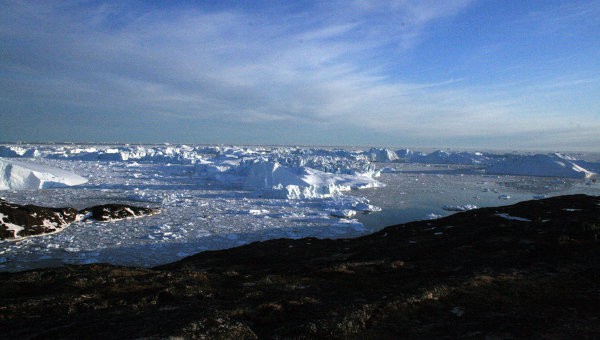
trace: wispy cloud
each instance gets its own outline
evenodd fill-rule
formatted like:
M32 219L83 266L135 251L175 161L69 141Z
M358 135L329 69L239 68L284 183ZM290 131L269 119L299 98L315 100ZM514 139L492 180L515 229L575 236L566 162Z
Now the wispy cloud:
M427 39L427 27L435 22L456 16L469 7L471 0L448 1L339 1L312 4L290 11L284 3L264 11L247 11L242 8L208 9L191 6L163 8L92 2L3 2L4 11L0 16L0 37L4 48L1 56L0 100L12 103L11 107L27 107L24 103L34 102L51 112L78 111L84 117L103 113L113 118L138 117L179 121L184 125L193 120L217 121L244 129L246 124L275 122L279 124L345 128L391 135L402 134L425 138L443 134L449 136L499 136L509 131L519 133L555 128L562 125L561 119L540 119L538 114L522 115L523 103L500 93L471 86L462 78L439 78L431 82L408 81L394 74L395 60L415 48L422 39Z
M557 6L552 7L530 12L527 16L523 17L522 21L530 23L535 27L534 34L555 35L561 33L572 34L574 28L597 25L597 19L600 15L600 1L596 0L590 0L588 1L579 1L565 2Z
M12 25L4 19L3 32L20 35L21 40L32 42L25 49L13 43L4 62L8 67L28 70L35 77L36 89L53 88L60 82L65 93L61 95L52 90L48 96L71 102L79 96L85 106L95 102L89 96L95 94L104 99L111 95L115 102L124 105L143 105L147 113L148 105L159 104L161 98L176 111L178 99L188 111L190 103L198 103L197 109L189 112L193 115L220 115L223 110L230 112L230 119L237 119L235 111L247 117L249 107L261 116L331 116L339 99L367 90L377 92L378 85L390 91L380 71L385 65L363 61L376 56L375 46L387 44L396 33L395 43L402 40L403 31L399 22L391 22L370 28L370 22L360 22L361 17L374 14L342 7L342 15L330 8L326 8L332 13L310 13L316 16L308 24L303 17L262 18L235 11L208 13L192 8L175 10L166 17L162 11L122 14L123 7L106 5L90 7L28 3L12 3L12 12L23 19ZM382 23L400 15L407 21L412 20L420 25L436 16L428 7L389 5L384 8L372 4L371 10L381 17L382 11L394 10L389 16L381 18ZM129 15L128 23L113 28L113 17ZM447 4L439 14L447 15ZM256 21L262 22L259 26L249 26ZM396 90L402 90L406 85L400 84Z

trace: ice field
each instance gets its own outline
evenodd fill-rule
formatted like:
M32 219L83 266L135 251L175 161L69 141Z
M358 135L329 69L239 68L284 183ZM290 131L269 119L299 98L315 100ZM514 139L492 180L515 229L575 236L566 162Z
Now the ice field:
M600 195L600 184L596 181L600 166L596 155L528 154L440 151L420 152L411 150L278 147L192 146L176 145L0 145L0 196L12 203L59 207L68 206L79 208L108 203L123 203L161 209L159 214L137 219L106 222L76 222L59 233L10 241L0 241L0 270L16 270L57 265L105 262L122 265L152 266L174 261L201 251L239 246L250 242L275 238L298 238L305 237L334 238L359 236L389 225L420 219L434 218L477 207L511 204L524 200L573 193Z

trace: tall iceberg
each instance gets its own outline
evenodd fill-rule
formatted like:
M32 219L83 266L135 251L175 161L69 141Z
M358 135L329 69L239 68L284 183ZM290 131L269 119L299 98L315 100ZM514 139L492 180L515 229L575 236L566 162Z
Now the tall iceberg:
M86 183L87 179L71 172L56 168L44 165L14 160L0 159L0 190L16 190L39 189L43 189L55 187L61 187L78 185Z

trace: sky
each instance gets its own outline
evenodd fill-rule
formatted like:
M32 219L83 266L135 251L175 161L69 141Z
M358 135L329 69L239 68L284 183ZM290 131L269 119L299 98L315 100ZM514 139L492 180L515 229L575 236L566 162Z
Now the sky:
M519 0L273 1L8 1L0 1L0 142L81 142L239 144L367 146L600 151L600 0L571 1Z

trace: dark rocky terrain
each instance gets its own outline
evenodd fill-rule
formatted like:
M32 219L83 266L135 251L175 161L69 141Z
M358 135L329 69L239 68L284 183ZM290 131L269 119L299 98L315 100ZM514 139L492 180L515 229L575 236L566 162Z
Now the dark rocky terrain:
M33 205L22 205L10 203L4 200L0 199L0 240L12 240L30 236L43 235L60 231L75 221L93 220L102 221L107 221L139 217L156 213L157 210L148 208L131 206L122 204L110 204L95 206L83 209L79 211L74 208L52 208Z
M431 337L502 338L600 338L600 197L573 195L519 203L511 206L471 210L433 221L420 221L389 227L371 235L354 239L322 240L312 238L295 240L281 239L255 243L232 249L200 253L175 263L151 269L129 268L101 264L44 269L0 274L0 338L163 338L173 336L187 338L365 338Z

